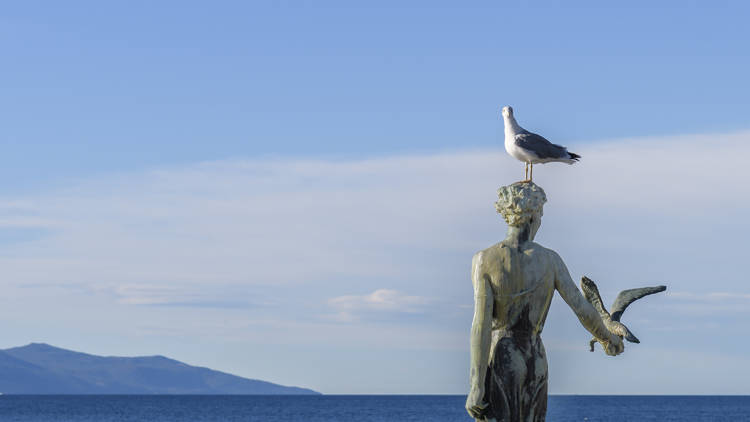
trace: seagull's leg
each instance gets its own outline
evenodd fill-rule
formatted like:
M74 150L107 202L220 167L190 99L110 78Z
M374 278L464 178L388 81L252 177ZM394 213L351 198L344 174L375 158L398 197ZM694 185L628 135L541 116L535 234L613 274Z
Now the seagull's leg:
M533 181L533 163L530 163L530 174L529 181Z
M525 162L525 176L524 181L528 181L528 173L529 163L527 162Z

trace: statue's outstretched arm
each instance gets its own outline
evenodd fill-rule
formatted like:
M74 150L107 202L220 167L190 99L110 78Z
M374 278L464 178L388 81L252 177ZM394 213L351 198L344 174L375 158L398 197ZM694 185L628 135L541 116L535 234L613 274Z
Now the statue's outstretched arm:
M484 400L484 394L485 378L488 365L491 339L491 331L494 297L490 283L485 277L482 268L482 257L480 252L473 257L471 276L474 289L475 310L472 324L470 344L470 385L471 389L465 406L471 416L478 419L482 416L488 405Z
M561 258L557 254L553 252L555 263L555 286L557 290L568 305L575 313L582 324L595 338L605 346L605 351L609 354L615 355L621 353L623 348L621 339L606 328L599 314L596 310L584 297L573 281L566 266Z

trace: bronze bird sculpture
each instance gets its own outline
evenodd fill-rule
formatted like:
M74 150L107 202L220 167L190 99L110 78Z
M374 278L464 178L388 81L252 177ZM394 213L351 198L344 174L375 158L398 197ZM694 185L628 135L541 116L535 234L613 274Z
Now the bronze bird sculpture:
M606 310L597 287L594 281L584 276L581 281L581 285L585 299L591 303L601 316L606 327L613 333L633 343L641 343L638 339L620 320L626 308L635 301L645 296L661 292L666 290L666 286L662 286L647 287L625 290L620 292L611 307L611 313ZM590 351L593 352L596 339L590 340Z

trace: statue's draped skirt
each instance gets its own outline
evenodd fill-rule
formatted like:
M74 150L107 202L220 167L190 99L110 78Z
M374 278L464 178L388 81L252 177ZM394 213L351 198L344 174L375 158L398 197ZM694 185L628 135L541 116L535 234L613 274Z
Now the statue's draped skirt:
M537 422L545 420L547 401L547 390L548 374L545 350L540 337L536 334L522 333L493 332L493 350L485 382L485 400L489 405L489 412L485 419L501 422Z

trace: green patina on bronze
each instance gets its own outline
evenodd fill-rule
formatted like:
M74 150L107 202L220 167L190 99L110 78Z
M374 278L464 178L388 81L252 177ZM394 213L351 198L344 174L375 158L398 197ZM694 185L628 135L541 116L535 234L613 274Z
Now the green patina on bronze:
M603 346L608 355L617 355L623 351L623 343L618 335L608 330L599 313L584 297L578 289L559 255L533 241L541 223L542 211L546 198L544 191L532 182L522 182L499 188L496 208L508 224L507 236L503 241L477 253L473 258L471 276L474 288L475 308L471 334L470 390L466 404L467 412L477 420L514 422L523 421L544 421L546 415L548 370L545 350L540 337L553 295L556 290L576 314L582 324Z

